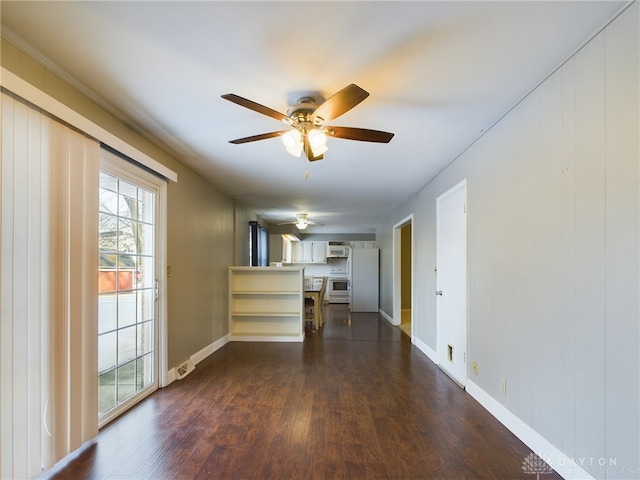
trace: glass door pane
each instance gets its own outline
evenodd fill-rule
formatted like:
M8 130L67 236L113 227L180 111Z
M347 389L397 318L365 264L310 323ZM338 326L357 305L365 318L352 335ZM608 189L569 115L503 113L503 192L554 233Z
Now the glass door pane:
M98 336L99 414L101 418L133 399L146 389L157 385L155 336L156 331L155 232L155 193L109 173L101 172L99 194L99 295Z

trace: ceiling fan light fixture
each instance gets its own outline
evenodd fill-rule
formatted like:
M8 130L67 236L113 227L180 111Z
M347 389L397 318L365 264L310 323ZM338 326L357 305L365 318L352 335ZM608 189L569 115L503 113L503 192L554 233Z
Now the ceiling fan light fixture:
M295 129L291 129L282 135L282 140L287 152L296 157L300 157L302 152L303 148L302 136L299 130Z
M325 134L320 130L314 128L309 131L307 135L312 152L317 157L324 153L329 149L326 145L327 138Z
M299 230L303 230L306 229L309 224L307 219L307 215L305 214L299 214L297 217L295 225Z
M278 225L293 225L300 230L304 230L310 225L322 226L323 224L308 220L308 213L300 213L296 215L296 221L289 221L281 223L278 223Z

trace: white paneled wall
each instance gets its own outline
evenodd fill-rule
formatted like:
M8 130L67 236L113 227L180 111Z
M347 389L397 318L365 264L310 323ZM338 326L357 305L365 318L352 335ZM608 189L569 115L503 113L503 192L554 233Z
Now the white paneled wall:
M639 147L640 121L640 79L638 75L640 36L639 32L640 10L636 3L636 8L618 21L615 28L607 29L604 36L606 48L605 67L606 75L605 164L605 223L606 247L604 263L605 273L604 350L605 354L604 405L605 458L615 457L622 467L636 466L633 475L640 479L640 347L639 343L640 329L640 271L640 225L639 191L640 161ZM632 477L628 471L625 476Z
M605 339L606 275L605 268L606 250L605 145L605 71L604 67L605 51L604 35L600 34L575 57L575 85L564 94L574 95L576 100L575 117L575 132L576 136L573 203L575 211L574 225L565 225L569 229L575 228L575 296L576 300L575 331L575 356L576 368L572 375L575 386L575 439L568 438L566 443L574 443L575 452L588 452L598 458L605 458L605 372L606 364Z
M97 195L99 144L72 130L10 94L2 92L1 194L0 321L0 478L33 478L97 433L96 317L97 293Z
M640 189L639 6L636 2L543 83L416 196L414 218L416 233L415 287L434 292L435 240L435 198L466 177L468 188L468 281L469 365L477 360L479 375L467 374L476 388L533 438L574 460L583 472L555 463L562 475L579 477L585 472L595 478L640 478ZM435 349L436 312L434 295L415 295L414 330L419 343ZM507 395L500 394L500 379L507 381Z

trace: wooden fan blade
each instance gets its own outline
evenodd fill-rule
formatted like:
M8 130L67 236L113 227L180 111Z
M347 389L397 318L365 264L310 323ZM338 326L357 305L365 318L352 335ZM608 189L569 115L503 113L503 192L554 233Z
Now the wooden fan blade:
M223 98L239 105L270 117L288 124L291 124L291 120L288 116L274 110L270 108L257 103L234 94L227 94L220 96Z
M383 143L388 143L393 138L394 134L392 133L380 131L360 128L348 127L330 126L325 129L326 134L334 137L352 140Z
M311 119L316 125L333 120L354 107L370 95L370 94L355 84L351 84L332 96L319 106L313 113Z
M305 136L303 140L303 145L305 154L307 157L309 161L316 161L324 159L323 154L322 154L318 156L314 156L314 155L307 137Z
M238 144L246 143L256 141L277 137L282 135L288 131L286 130L282 131L279 131L267 133L246 137L233 140L229 141L229 143Z

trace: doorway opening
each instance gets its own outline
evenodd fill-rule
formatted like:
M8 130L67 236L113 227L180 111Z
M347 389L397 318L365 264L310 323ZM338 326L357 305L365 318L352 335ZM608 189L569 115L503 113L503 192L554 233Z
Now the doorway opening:
M401 328L404 333L413 338L414 325L413 316L413 260L414 256L413 249L413 215L410 215L394 225L393 247L394 255L393 288L393 323Z

